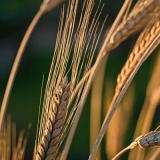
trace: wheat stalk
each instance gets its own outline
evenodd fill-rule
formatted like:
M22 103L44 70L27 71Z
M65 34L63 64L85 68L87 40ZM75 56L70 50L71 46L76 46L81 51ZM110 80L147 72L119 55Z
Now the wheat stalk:
M140 113L136 127L134 134L134 138L141 134L143 134L149 131L150 125L152 121L154 111L155 111L157 105L156 103L158 99L157 95L156 97L154 99L154 94L158 95L157 94L156 91L159 87L159 83L160 74L159 70L160 64L160 56L158 51L156 58L154 59L156 60L153 68L151 78L149 84L147 86L147 91L146 96L142 109ZM137 149L132 150L129 155L129 160L134 159L132 158L139 149L140 148L135 148ZM141 152L141 156L143 155ZM145 151L144 149L143 151Z
M111 121L109 127L108 125L108 129L106 133L106 154L108 159L110 159L118 152L123 148L123 146L125 139L125 135L127 131L128 125L132 116L133 111L134 95L134 85L131 85L124 96L123 100L122 100L120 105L118 106L117 110L114 115ZM119 129L122 128L124 129ZM127 118L127 122L126 120ZM114 91L114 88L113 89ZM131 107L128 107L129 106Z
M129 59L133 59L134 58L133 64L129 67L134 69L132 71L131 73L129 69L129 76L131 76L124 80L128 80L122 85L120 85L118 84L122 81L118 81L115 94L111 103L110 108L112 108L108 116L107 114L106 116L102 126L101 130L97 139L95 145L89 158L89 159L93 159L99 146L103 136L110 121L117 107L117 106L122 98L131 81L141 65L147 58L154 49L159 45L160 35L160 29L159 25L160 25L159 21L159 17L157 17L157 19L153 22L155 22L152 28L151 27L147 28L144 33L141 35L145 35L145 36L145 40L144 42L143 39L141 44L138 39L138 42L140 47L140 50L137 50L139 47L137 47L138 44L136 45L135 50L141 52L139 53L141 54L137 54L135 58L133 57L133 54L132 53ZM146 41L147 42L146 45L147 46L146 48L144 44L144 49L143 47L143 43ZM128 66L128 60L125 66ZM147 32L146 36L145 34L146 32L147 30ZM149 30L150 32L149 34L148 32ZM118 89L121 88L121 90ZM141 47L142 44L142 49ZM137 55L141 55L139 56ZM148 34L148 37L147 35ZM149 38L151 39L148 39Z
M146 113L144 118L144 122L141 130L141 133L145 133L148 132L151 126L151 125L155 111L157 106L160 102L160 86L156 86L158 87L154 89L151 96L149 101L149 105ZM144 151L139 149L137 150L136 159L139 160L144 158L144 156L145 152L142 152Z

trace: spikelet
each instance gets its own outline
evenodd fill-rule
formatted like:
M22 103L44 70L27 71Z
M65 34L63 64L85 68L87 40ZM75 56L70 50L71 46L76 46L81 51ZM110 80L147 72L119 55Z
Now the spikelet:
M106 51L107 53L109 52L117 47L120 43L126 39L132 34L136 32L142 28L150 22L153 17L159 16L160 5L160 1L158 0L142 0L138 2L137 3L137 4L133 9L126 19L123 21L122 22L113 33L103 52L102 57L106 55Z
M70 83L68 83L68 78L66 77L64 77L61 82L57 90L57 93L53 96L50 106L51 104L51 110L49 113L49 119L47 120L42 138L39 144L38 143L38 148L35 159L38 160L42 159L48 160L55 159L58 153L58 149L59 141L62 129L63 128L67 112L67 106L70 95L71 94L70 89Z
M151 44L156 37L160 34L160 18L158 17L151 26L149 25L144 32L140 38L137 42L127 61L125 65L122 69L119 75L118 74L117 83L115 97L117 97L121 89L125 83L131 73L136 65L139 61L141 57L142 57L144 53ZM159 45L158 43L157 46Z

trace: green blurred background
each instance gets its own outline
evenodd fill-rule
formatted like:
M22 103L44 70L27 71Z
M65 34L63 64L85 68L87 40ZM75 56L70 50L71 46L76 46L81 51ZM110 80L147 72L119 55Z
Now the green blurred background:
M45 82L46 82L54 50L54 46L58 29L58 25L62 4L61 4L51 12L45 14L38 23L30 39L21 62L13 88L7 110L7 114L11 115L12 119L16 123L18 132L23 128L27 128L28 123L32 122L32 128L29 137L25 156L25 160L32 159L32 155L36 133L36 127L38 116L38 110L42 77L44 74ZM22 1L14 0L2 0L0 3L0 103L2 102L3 96L11 68L19 46L24 35L32 19L38 10L42 1L38 0L20 0ZM88 100L85 107L69 154L68 159L87 159L89 154L89 114L90 110L89 108L90 100ZM127 144L131 141L138 114L139 114L145 95L145 90L150 74L150 68L156 54L156 51L143 65L134 79L136 86L136 96L137 98L135 103L134 118L132 118L130 125L130 132L125 144ZM132 48L136 39L137 35L134 35L123 43L114 51L110 54L106 68L105 79L109 77L111 78L116 85L116 78L127 58L129 52ZM103 21L107 14L109 15L105 26L105 28L110 26L117 14L124 0L106 0L101 1L106 3L100 20ZM155 122L159 119L158 110L155 116ZM104 33L103 31L100 41L102 41ZM105 154L103 153L102 159L105 159ZM99 4L97 0L95 7ZM67 4L65 0L63 4ZM83 134L85 130L86 134Z

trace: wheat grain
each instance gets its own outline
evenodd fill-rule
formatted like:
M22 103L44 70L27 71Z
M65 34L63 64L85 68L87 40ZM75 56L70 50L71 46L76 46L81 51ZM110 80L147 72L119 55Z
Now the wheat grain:
M158 0L153 0L149 1L147 0L147 3L142 3L143 5L138 4L136 8L136 5L133 10L129 15L127 19L121 23L117 29L112 35L109 43L114 44L114 48L125 39L130 35L133 33L134 33L146 25L152 18L152 17L156 15L159 8ZM141 2L143 2L142 0Z
M147 50L147 49L150 45L157 35L159 35L160 31L160 19L158 18L154 25L152 27L147 34L144 34L143 39L141 36L141 42L137 43L134 48L127 61L125 65L122 69L119 75L118 76L117 80L117 84L116 88L115 97L117 97L121 89L125 83L131 73L136 65L139 61L139 60L143 55L144 51ZM148 32L148 29L147 30Z
M148 148L158 146L156 147L160 146L160 132L158 131L152 131L147 134L141 137L138 141L138 145L143 148Z
M51 109L49 113L48 114L48 120L47 120L43 134L39 144L38 143L35 159L37 160L41 159L42 160L46 160L55 159L58 153L58 146L60 142L59 141L61 133L65 120L67 112L67 106L70 95L71 94L70 89L70 83L68 83L68 78L66 77L65 76L62 80L62 81L59 86L57 93L53 96L51 104Z
M136 32L145 26L153 17L158 15L159 17L160 1L158 0L151 0L143 1L143 0L139 2L141 3L137 3L137 4L133 9L131 13L129 15L118 27L113 33L110 38L109 41L105 47L102 56L102 58L109 52L117 47L120 43L126 39L132 34Z

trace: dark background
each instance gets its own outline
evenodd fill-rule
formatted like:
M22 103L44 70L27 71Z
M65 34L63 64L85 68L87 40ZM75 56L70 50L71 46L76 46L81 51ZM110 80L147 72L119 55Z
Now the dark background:
M42 77L44 75L46 82L53 54L60 14L61 4L58 7L42 16L33 33L25 50L15 81L8 106L7 110L7 114L11 115L12 119L16 123L18 132L21 128L26 128L30 121L32 124L32 128L29 136L25 158L26 159L31 159L33 150L36 133L36 127L38 116L38 110ZM1 0L0 3L0 103L2 102L3 96L11 68L18 49L22 39L32 19L38 10L42 1L38 0L20 0L22 1L14 0ZM86 105L71 148L68 159L87 159L89 154L89 109ZM149 79L150 73L150 68L155 57L156 53L151 55L138 72L134 80L136 84L136 96L137 98L135 104L134 117L130 125L130 135L133 135L134 128L136 123L136 120L142 106L145 94L145 88ZM132 48L136 39L137 35L134 35L124 42L115 50L110 54L106 69L105 78L111 77L116 85L116 78L127 58L129 52ZM107 14L109 15L105 26L105 28L110 26L117 14L124 0L110 0L106 1L102 1L106 3L100 20L103 21ZM127 145L131 141L132 137L128 139ZM103 32L100 40L102 41L104 33ZM99 4L97 0L95 6ZM87 104L91 103L88 99ZM158 115L154 119L158 119ZM77 15L80 15L79 11ZM83 131L86 131L85 135ZM104 159L105 156L101 158Z

